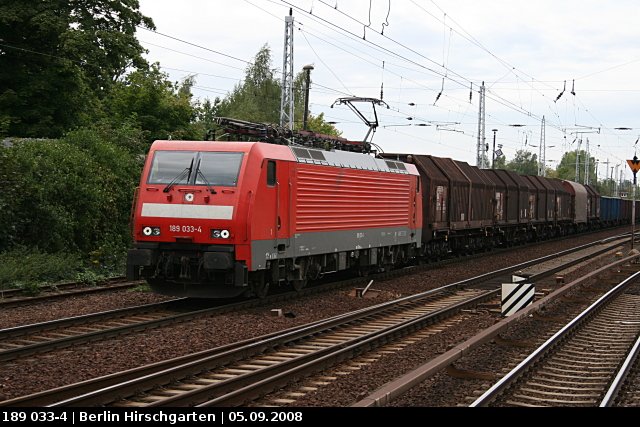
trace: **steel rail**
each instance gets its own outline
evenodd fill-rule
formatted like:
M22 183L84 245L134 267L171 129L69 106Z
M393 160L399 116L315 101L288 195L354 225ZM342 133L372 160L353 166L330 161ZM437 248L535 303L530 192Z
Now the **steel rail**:
M160 319L134 322L128 325L114 327L86 333L74 333L69 336L32 343L5 350L0 350L0 361L10 360L23 356L46 352L80 343L87 343L186 321L205 316L267 304L339 287L343 287L356 282L361 282L365 279L360 278L304 289L300 292L290 292L272 295L263 300L249 300L223 306L174 315L170 314ZM146 313L150 314L151 310L161 310L169 304L189 300L184 298L168 302L115 310L36 324L0 330L0 340L14 339L44 332L50 332L54 329L76 327L93 323L131 316L141 315ZM598 241L561 252L504 268L445 286L434 291L440 292L445 290L461 288L478 282L496 278L545 261L556 259L560 256L576 252L603 243ZM431 291L405 297L399 301L408 301L428 295ZM401 274L396 270L382 276L386 277ZM610 249L602 248L601 253ZM579 258L572 263L581 262ZM557 269L547 273L553 274Z
M386 406L396 398L452 364L473 350L490 341L507 329L514 323L540 310L559 297L585 282L592 279L609 270L638 259L639 255L633 255L616 261L567 284L541 299L517 312L513 315L502 320L444 353L402 376L384 385L366 397L355 403L351 406L359 407Z
M72 296L91 294L128 289L139 286L145 282L141 281L132 281L125 283L118 283L124 281L119 277L114 284L109 283L101 285L93 286L84 285L77 283L69 283L58 285L51 285L46 287L52 290L44 290L40 292L55 292L42 295L30 296L24 296L22 289L11 289L0 291L0 307L5 308L10 308L29 304L33 304L66 298Z
M8 361L23 356L41 353L70 346L74 344L96 341L148 328L156 324L160 326L168 322L183 321L190 313L183 313L176 315L169 312L164 318L144 321L137 320L126 326L110 327L106 328L98 322L105 323L119 321L126 321L127 317L131 318L137 316L150 316L160 314L162 310L171 310L176 304L185 303L187 298L101 312L10 328L0 330L0 346L12 345L15 347L0 350L0 361ZM92 325L98 330L90 332L73 331L73 328L86 328L93 329ZM46 334L53 333L64 337L47 339ZM28 343L23 345L13 344L9 340L17 340ZM37 334L44 334L45 337L38 335L36 339L29 339Z
M188 355L130 370L95 379L85 381L76 385L67 386L42 392L8 401L0 402L0 406L13 405L27 406L48 404L53 401L45 395L49 394L58 398L62 395L76 395L87 390L106 387L126 379L120 380L120 375L124 378L137 377L164 370L200 359L211 358L216 358L240 347L251 345L255 345L259 352L264 350L264 343L277 337L291 341L332 328L359 318L371 315L377 311L390 308L395 305L407 304L442 293L449 292L449 289L438 288L426 291L422 293L405 297L398 300L384 302L352 312L340 314L332 317L298 327L291 328L284 331L280 331L217 348ZM229 307L220 308L229 311ZM233 360L225 359L225 363ZM77 390L69 391L77 386Z
M634 365L634 364L640 353L640 335L631 349L622 365L618 371L611 385L599 405L599 407L607 407L614 406L617 397Z
M559 343L592 317L598 311L632 284L640 277L640 270L626 279L606 293L546 341L512 370L472 403L470 407L486 406L519 377L523 375L532 365L555 347Z
M345 360L349 360L357 355L421 329L435 321L450 317L462 309L497 295L498 291L488 291L477 296L448 307L439 310L386 328L378 332L373 333L345 345L336 345L326 352L310 355L304 358L296 359L296 363L263 379L245 381L245 386L208 401L202 403L196 406L237 406L242 405L280 387L288 385L293 378L301 378L323 370Z
M185 406L202 402L217 396L224 400L227 405L246 399L246 393L256 391L256 387L261 387L281 380L289 372L309 369L310 365L320 369L316 362L343 356L346 351L373 345L374 340L387 343L393 335L419 327L419 323L431 322L435 319L450 315L462 308L495 295L497 291L489 291L480 293L454 305L397 323L373 332L354 337L347 342L321 348L316 351L263 368L250 373L239 375L224 381L164 399L148 406ZM269 339L265 339L200 360L161 372L151 374L144 378L113 386L50 405L50 407L104 405L113 401L115 396L122 396L172 382L180 378L185 378L241 360L249 360L253 357L262 357L269 351L277 352L284 348L290 349L293 344L308 339L312 339L322 333L328 334L340 327L357 322L366 323L367 319L375 315L382 316L382 311L390 315L403 307L408 308L405 302L395 304L385 303L375 308L362 309L357 312L338 316L328 321L322 321ZM225 397L220 397L221 394L229 393L240 388L243 392L238 391Z
M446 286L403 298L399 301L409 301L435 293L464 287L482 280L486 280L516 271L530 265L556 258L561 255L578 251L588 247L602 243L604 241L600 240L599 241L584 245L548 256L539 258L535 260L513 266L488 273L469 279L451 284ZM217 308L217 310L231 311L235 309L246 308L282 300L288 298L287 295L297 295L300 293L288 293L290 294L274 295L263 301L255 300L235 304L222 308ZM135 326L119 328L118 334L125 333L131 331L139 330L139 325L133 325ZM339 282L343 284L331 284L326 286L330 288L337 288L344 287L346 282L353 284L353 280L343 282ZM303 290L312 293L323 291L322 287L316 287ZM103 384L110 384L117 381L114 376L111 379L103 381ZM198 357L193 355L186 355L185 359L193 359ZM46 398L42 397L42 402L47 402ZM15 404L17 404L21 401L19 397ZM601 250L604 251L609 250L609 247ZM398 271L393 271L394 275L397 275ZM147 372L143 366L142 371ZM28 399L23 401L27 404ZM536 279L538 275L531 278ZM546 274L551 274L554 272L549 272ZM377 307L373 305L372 309ZM164 364L169 362L160 362ZM169 366L167 363L164 367ZM364 279L357 279L361 281ZM151 324L155 322L148 322ZM579 260L574 262L580 262Z

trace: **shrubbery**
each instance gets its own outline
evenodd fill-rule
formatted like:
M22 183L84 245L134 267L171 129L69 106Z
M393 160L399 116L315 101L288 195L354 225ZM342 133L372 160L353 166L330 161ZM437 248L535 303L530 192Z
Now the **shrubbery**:
M41 283L53 283L66 279L74 279L78 272L82 270L82 262L77 255L65 253L48 254L34 249L28 249L23 247L2 253L0 253L0 290L3 289L16 287L26 289L36 286Z
M116 130L106 125L75 131L58 140L31 139L7 140L0 148L0 243L0 252L6 259L0 261L0 284L8 287L13 282L47 281L62 277L73 278L78 272L78 259L99 275L123 271L124 256L130 243L129 219L134 190L139 180L143 157L140 153L144 144L139 131L126 125ZM20 265L20 257L25 259L24 265ZM60 274L64 270L70 274Z

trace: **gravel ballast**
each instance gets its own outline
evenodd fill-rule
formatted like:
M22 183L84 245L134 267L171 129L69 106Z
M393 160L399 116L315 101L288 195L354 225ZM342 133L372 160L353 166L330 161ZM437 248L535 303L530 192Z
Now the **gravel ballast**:
M254 337L299 325L437 287L496 269L538 257L613 234L609 231L589 236L580 236L567 241L548 243L525 248L518 248L502 253L471 260L462 259L453 264L390 280L374 282L372 287L382 292L375 298L358 299L349 295L351 290L339 290L305 297L295 301L287 301L276 307L263 307L201 319L109 340L80 346L5 363L0 374L0 401L108 374ZM494 323L495 316L488 313L467 314L463 321L437 335L438 340L429 340L409 347L400 354L384 356L380 361L325 388L315 394L310 394L295 403L301 406L346 406L357 400L363 395L425 361L429 355L443 353L451 345ZM0 313L0 328L4 328L89 313L150 303L169 298L135 290L105 294L73 297L64 300L7 309ZM295 317L275 317L270 313L272 308L279 308ZM345 390L331 397L331 387Z

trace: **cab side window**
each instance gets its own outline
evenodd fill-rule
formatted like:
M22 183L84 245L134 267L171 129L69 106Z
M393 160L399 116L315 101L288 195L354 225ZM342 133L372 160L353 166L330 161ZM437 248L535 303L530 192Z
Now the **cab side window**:
M267 185L270 186L275 186L276 184L276 162L273 160L269 160L267 164Z

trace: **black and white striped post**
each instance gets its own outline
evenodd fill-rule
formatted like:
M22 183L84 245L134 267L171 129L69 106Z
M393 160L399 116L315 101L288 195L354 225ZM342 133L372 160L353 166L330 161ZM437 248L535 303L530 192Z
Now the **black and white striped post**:
M529 274L518 274L512 276L512 283L506 284L502 284L501 313L505 317L509 316L532 303L535 295L535 285L527 280L532 276Z

